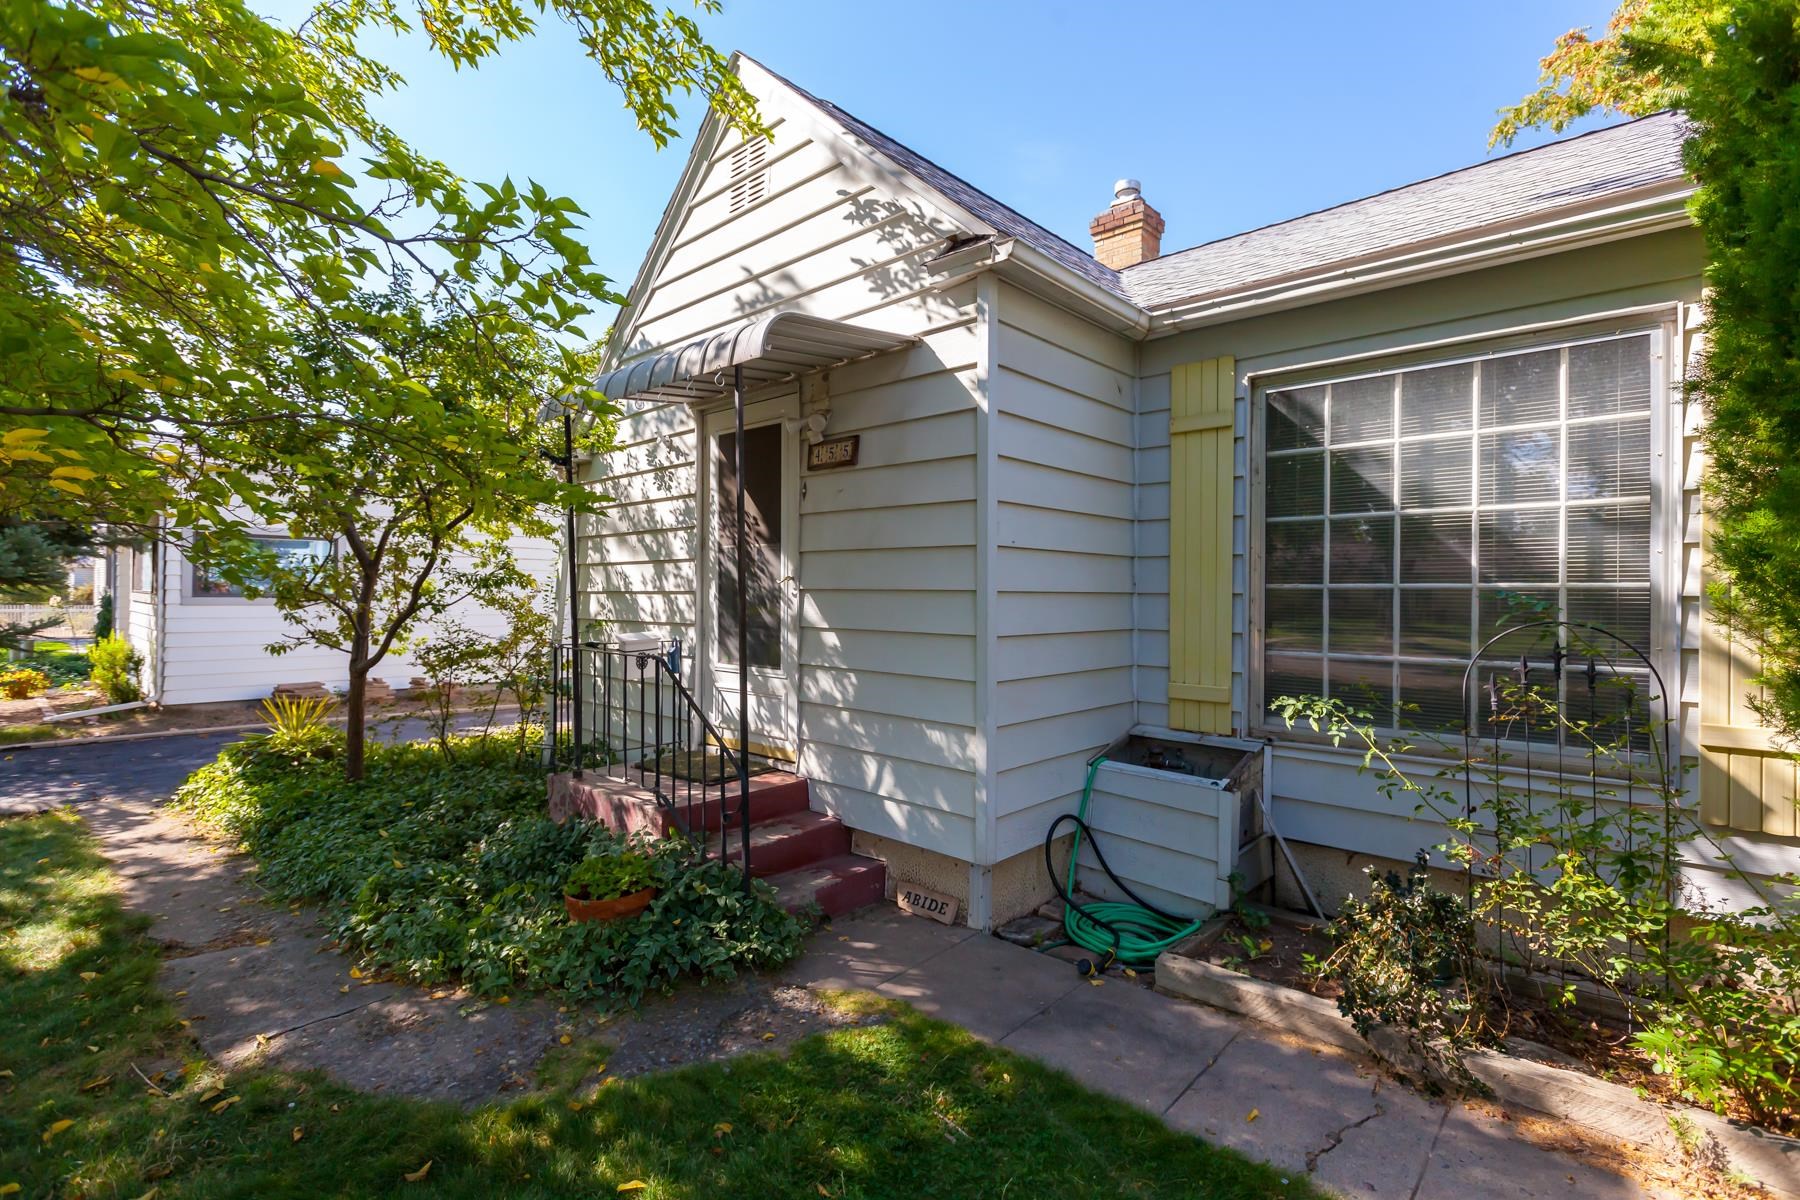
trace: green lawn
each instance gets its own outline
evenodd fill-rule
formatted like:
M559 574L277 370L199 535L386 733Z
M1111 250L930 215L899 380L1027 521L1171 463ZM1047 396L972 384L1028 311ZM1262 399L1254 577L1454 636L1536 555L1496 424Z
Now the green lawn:
M890 1022L815 1036L784 1057L766 1055L616 1083L580 1104L571 1083L549 1082L532 1095L467 1111L452 1106L360 1095L316 1077L253 1069L224 1078L202 1061L155 985L157 953L116 900L111 873L76 816L64 812L0 823L0 982L8 1009L0 1031L0 1193L28 1197L287 1197L397 1195L424 1197L595 1197L622 1193L634 1197L761 1197L1027 1198L1092 1196L1313 1197L1306 1184L1169 1130L1152 1118L949 1027L898 1008ZM544 1079L569 1076L572 1058L542 1072ZM157 1078L167 1096L146 1087L133 1064Z

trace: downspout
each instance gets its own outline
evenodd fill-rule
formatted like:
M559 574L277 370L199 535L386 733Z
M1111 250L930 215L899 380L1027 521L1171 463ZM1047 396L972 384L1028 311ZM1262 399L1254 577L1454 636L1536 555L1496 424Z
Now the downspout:
M735 518L736 540L735 551L737 626L737 661L739 681L739 719L738 758L739 812L744 890L747 895L751 889L751 865L749 859L750 821L748 809L748 756L749 752L747 622L746 526L745 419L742 365L733 367L732 393L735 428L734 451Z

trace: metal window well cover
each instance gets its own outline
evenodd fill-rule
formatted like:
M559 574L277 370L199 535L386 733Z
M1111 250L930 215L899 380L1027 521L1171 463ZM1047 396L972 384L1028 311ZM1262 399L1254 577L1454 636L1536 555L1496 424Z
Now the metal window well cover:
M595 380L595 388L612 401L641 400L700 402L729 395L733 384L733 368L741 368L746 390L915 344L919 338L789 311L766 316L611 371Z

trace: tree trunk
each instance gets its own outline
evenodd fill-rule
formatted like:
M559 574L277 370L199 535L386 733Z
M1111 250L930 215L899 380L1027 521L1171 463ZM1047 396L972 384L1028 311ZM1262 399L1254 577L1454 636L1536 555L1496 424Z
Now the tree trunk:
M345 772L347 780L358 781L364 778L366 738L366 686L369 668L368 656L369 642L366 618L359 614L350 657L346 703L346 720Z

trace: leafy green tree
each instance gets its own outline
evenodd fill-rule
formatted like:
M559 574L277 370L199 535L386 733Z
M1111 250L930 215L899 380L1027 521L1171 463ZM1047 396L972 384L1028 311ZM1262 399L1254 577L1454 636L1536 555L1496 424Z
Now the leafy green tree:
M96 550L87 531L56 524L21 523L0 518L0 601L8 603L39 603L61 594L67 584L70 563ZM32 634L58 622L51 620L35 622L0 622L0 649L15 650L26 648Z
M300 338L283 374L292 409L321 415L247 430L229 450L231 461L267 485L229 519L216 519L199 533L190 553L253 595L270 595L295 632L272 651L310 643L348 655L346 773L354 780L364 772L367 677L388 655L404 649L418 625L468 598L495 604L533 585L507 547L514 533L550 535L559 509L591 510L600 500L590 489L566 483L550 453L561 441L561 423L542 423L539 413L561 383L562 349L524 330L471 356L469 316L456 304L423 302L403 274L386 293L358 295L354 320L346 307L333 328ZM328 541L335 551L323 560L280 557L242 534L252 524ZM333 417L353 405L367 419L344 424ZM578 395L590 411L602 411L603 399L585 390ZM604 419L588 437L604 436Z
M472 67L551 20L565 25L623 97L638 126L660 145L675 135L673 96L698 90L736 124L756 128L751 101L692 19L637 0L327 0L291 29L259 17L240 0L0 0L0 432L30 437L39 457L0 473L0 515L146 526L163 514L187 526L270 486L231 458L250 431L305 418L279 379L300 330L331 330L356 320L357 293L405 270L459 315L471 366L495 363L492 348L526 336L579 345L579 321L596 301L614 300L577 237L580 207L535 185L467 183L448 166L419 154L370 114L370 100L403 84L398 75L359 48L364 36L417 30L453 64ZM345 429L382 419L349 394L330 418ZM558 351L548 361L559 383L574 385L583 366L578 354Z
M1698 54L1705 45L1709 29L1727 6L1715 0L1622 0L1603 36L1595 38L1585 28L1572 29L1558 38L1551 52L1541 60L1538 86L1516 104L1500 110L1500 119L1490 133L1489 146L1510 145L1525 128L1544 127L1559 133L1575 120L1599 110L1637 117L1680 105L1686 71L1665 71L1643 52L1651 42L1682 55Z
M1707 406L1705 444L1711 460L1705 482L1712 534L1711 589L1718 613L1760 651L1765 698L1758 701L1764 720L1792 740L1800 739L1800 594L1792 584L1800 575L1800 295L1793 283L1800 252L1800 5L1791 0L1625 0L1604 39L1589 42L1579 30L1565 36L1544 64L1539 90L1503 115L1492 136L1505 143L1525 124L1563 125L1588 111L1610 109L1634 115L1664 107L1682 108L1691 122L1685 161L1700 187L1690 209L1707 245L1706 354L1689 385Z

